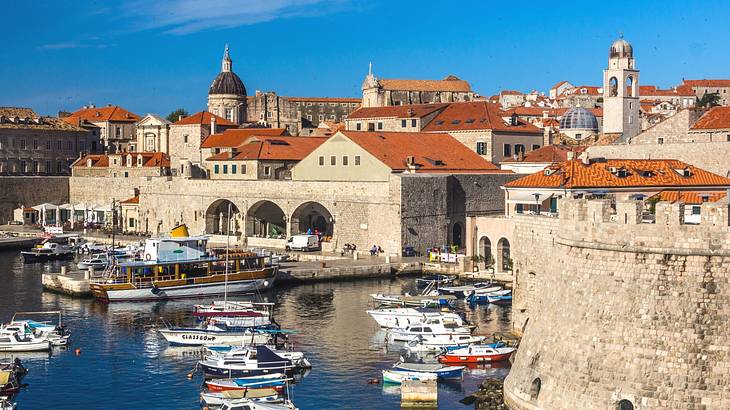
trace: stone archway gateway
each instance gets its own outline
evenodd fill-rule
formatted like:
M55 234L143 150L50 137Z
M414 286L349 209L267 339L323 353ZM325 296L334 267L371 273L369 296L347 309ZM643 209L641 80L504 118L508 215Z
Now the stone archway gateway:
M240 212L238 208L232 201L225 199L220 199L213 202L206 211L205 216L205 230L206 234L222 235L239 234L240 226L235 222Z
M502 272L511 271L512 267L512 263L510 253L510 244L508 238L501 238L498 242L497 246L498 248L498 265Z
M479 242L478 255L482 257L485 268L489 268L493 258L492 253L491 246L491 240L486 236L482 236Z
M334 230L334 218L327 208L318 202L310 201L302 204L296 208L291 217L291 230L292 234L305 234L309 232L313 233L317 232L322 234L323 241L327 241L333 236Z
M246 236L251 237L285 239L287 234L285 215L283 211L278 205L271 201L263 200L256 203L249 208L246 219Z

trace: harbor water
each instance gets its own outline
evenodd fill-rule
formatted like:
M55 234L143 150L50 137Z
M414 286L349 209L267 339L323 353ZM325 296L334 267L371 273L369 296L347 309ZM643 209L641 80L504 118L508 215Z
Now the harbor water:
M163 320L176 325L193 325L192 304L212 301L212 299L161 302L104 304L90 299L79 299L42 291L40 274L59 270L62 265L73 266L72 261L25 265L17 252L0 252L0 321L7 322L16 311L63 310L64 321L73 334L66 350L55 349L52 354L16 354L30 371L24 380L27 386L15 399L19 410L52 409L200 409L199 398L202 377L197 373L191 381L186 377L199 358L199 349L169 347L156 330ZM391 366L401 355L397 346L384 344L384 333L364 311L372 307L370 293L399 293L414 283L412 278L310 284L276 289L260 296L267 301L276 303L275 318L282 328L297 330L298 334L291 336L297 350L304 351L314 368L289 390L291 398L300 409L400 409L400 388L368 383L369 379L383 380L380 371ZM485 377L504 378L510 370L507 363L492 367L488 365L468 370L463 381L438 384L439 409L469 409L458 401L475 390ZM478 333L508 332L511 315L510 307L478 306L466 309L469 319L479 325ZM7 358L9 354L0 353L0 359Z

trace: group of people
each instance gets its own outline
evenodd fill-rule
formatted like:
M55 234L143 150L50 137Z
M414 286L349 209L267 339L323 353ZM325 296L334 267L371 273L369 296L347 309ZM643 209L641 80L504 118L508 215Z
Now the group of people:
M382 249L379 245L375 245L375 243L370 250L370 252L371 256L375 256L380 254L384 252L383 251Z
M343 247L341 254L341 256L344 256L346 254L350 254L354 253L357 249L357 246L354 244L346 243Z

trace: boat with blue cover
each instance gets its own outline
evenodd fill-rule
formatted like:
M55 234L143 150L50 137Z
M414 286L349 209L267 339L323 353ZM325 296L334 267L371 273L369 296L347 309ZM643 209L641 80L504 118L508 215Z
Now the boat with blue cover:
M493 295L495 296L490 295L486 295L488 303L498 305L511 305L512 301L512 295Z
M472 304L485 303L489 303L489 297L496 297L511 296L511 289L506 289L504 290L500 290L486 293L474 292L468 295L466 299L467 302Z
M248 349L243 357L210 356L198 362L198 366L202 369L206 377L219 378L231 378L257 376L265 375L275 373L283 373L288 375L292 375L297 366L292 361L277 354L266 346L257 346L254 348Z

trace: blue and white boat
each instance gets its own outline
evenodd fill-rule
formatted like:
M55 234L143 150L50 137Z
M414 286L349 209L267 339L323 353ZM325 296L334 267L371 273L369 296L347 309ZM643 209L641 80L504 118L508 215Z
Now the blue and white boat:
M474 304L485 303L489 303L488 297L493 296L491 297L495 297L510 296L511 299L511 290L507 289L505 290L500 290L492 292L485 293L481 292L473 292L467 296L466 301L469 303Z
M465 366L446 366L439 363L409 363L402 360L394 364L394 369L407 372L430 373L436 374L438 380L453 379L462 379Z
M231 357L225 355L221 356L210 356L198 362L198 366L202 369L206 377L219 378L231 378L259 376L276 373L292 374L297 367L292 361L277 354L266 346L257 346L254 348L248 349L245 355L241 356Z
M423 372L415 372L395 370L386 370L388 369L382 371L384 383L399 384L406 380L424 381L433 380L437 380L437 375L433 373Z
M454 286L440 287L438 290L439 293L443 295L452 295L458 298L464 298L468 295L475 292L481 291L487 293L501 290L503 288L500 286L493 286L492 283L482 282L471 285Z
M486 295L488 303L498 305L510 305L512 302L512 296L510 295L494 295L494 296L487 294L489 295Z

